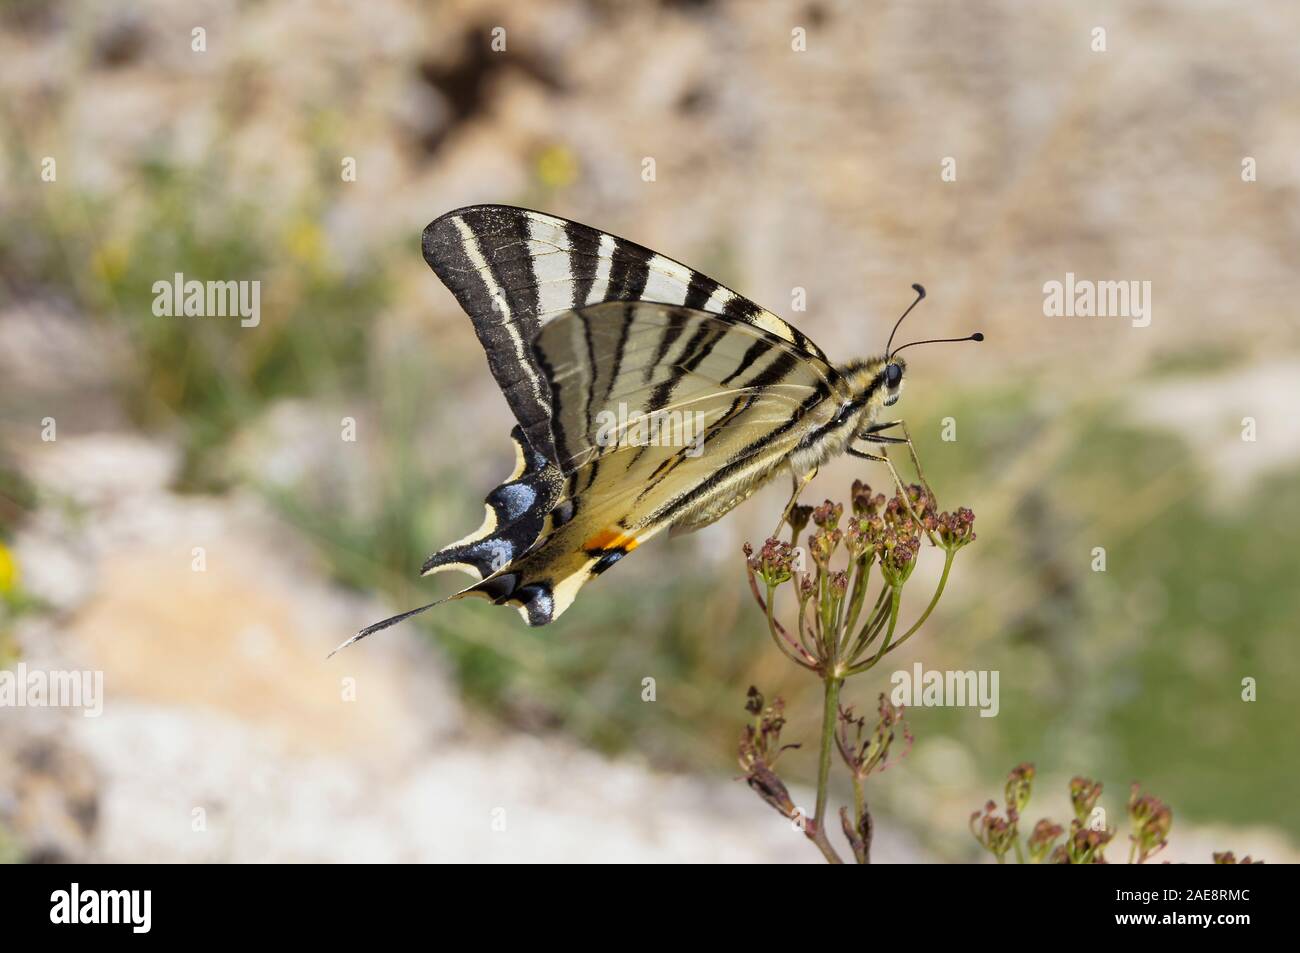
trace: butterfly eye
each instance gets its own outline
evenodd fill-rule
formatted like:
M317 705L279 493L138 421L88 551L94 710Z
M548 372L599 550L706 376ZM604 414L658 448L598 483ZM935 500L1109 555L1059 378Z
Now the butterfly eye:
M890 363L885 370L885 379L887 384L891 389L896 387L901 382L902 374L902 369L896 364Z

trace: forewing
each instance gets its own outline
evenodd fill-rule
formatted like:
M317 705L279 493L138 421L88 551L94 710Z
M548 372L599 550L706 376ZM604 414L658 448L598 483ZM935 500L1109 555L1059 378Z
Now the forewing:
M652 301L712 312L729 322L753 326L792 346L794 350L825 362L825 355L805 336L782 319L708 277L647 248L590 227L534 211L507 206L483 205L458 209L435 220L425 230L422 243L425 259L471 317L492 371L532 447L556 460L557 448L551 443L549 398L544 375L534 361L528 344L556 315L599 303L613 301Z

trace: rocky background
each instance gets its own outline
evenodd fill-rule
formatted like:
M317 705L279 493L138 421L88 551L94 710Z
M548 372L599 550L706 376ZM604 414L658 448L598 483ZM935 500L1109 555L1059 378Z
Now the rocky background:
M744 589L739 546L769 528L784 491L764 493L709 531L657 544L593 585L560 624L536 632L482 602L459 603L326 661L325 653L359 626L452 585L414 579L423 556L478 524L481 494L510 468L509 418L466 319L419 257L419 231L437 214L474 201L532 205L622 234L704 270L784 315L839 358L879 351L915 280L930 289L908 337L987 333L986 344L912 350L904 412L943 502L973 507L980 539L960 560L949 596L897 666L1001 671L1001 711L913 710L913 753L875 784L879 860L970 860L979 856L965 823L1017 761L1036 761L1046 791L1078 773L1106 780L1116 820L1135 778L1174 807L1173 859L1207 860L1212 849L1295 860L1297 609L1291 538L1300 518L1300 272L1300 8L1284 3L644 2L12 2L0 16L0 664L104 672L105 713L0 707L0 857L31 860L814 860L813 850L733 778L747 686L789 699L789 740L815 738L817 689L771 650ZM152 284L179 272L190 278L262 282L262 322L154 316ZM1066 276L1152 283L1152 320L1043 316L1043 285ZM808 498L843 497L850 479L888 477L846 460L820 475ZM861 706L888 686L886 672L848 690ZM790 771L812 778L808 752L791 754ZM1257 701L1242 702L1242 679L1257 679Z

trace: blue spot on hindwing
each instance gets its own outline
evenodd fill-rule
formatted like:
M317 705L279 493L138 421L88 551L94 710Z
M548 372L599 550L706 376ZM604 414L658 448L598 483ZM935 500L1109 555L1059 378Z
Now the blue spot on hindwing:
M493 495L495 499L504 511L503 516L504 521L511 522L518 519L527 513L537 500L536 490L531 486L523 482L503 485L498 488Z

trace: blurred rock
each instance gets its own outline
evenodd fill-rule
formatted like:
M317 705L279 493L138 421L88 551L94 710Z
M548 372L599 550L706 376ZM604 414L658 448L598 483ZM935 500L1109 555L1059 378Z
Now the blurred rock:
M0 721L0 831L17 846L15 859L31 862L65 862L85 859L93 855L99 813L100 781L89 757L66 737L56 713L45 710L6 710Z
M1295 465L1300 458L1300 417L1295 410L1300 361L1281 359L1257 363L1247 372L1235 367L1217 374L1191 375L1157 382L1130 401L1129 412L1135 421L1164 428L1180 435L1197 453L1201 466L1209 473L1213 501L1226 509L1239 503L1248 494L1252 480ZM1251 417L1254 440L1243 440L1243 420Z

